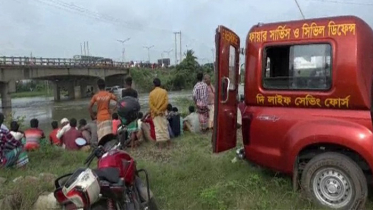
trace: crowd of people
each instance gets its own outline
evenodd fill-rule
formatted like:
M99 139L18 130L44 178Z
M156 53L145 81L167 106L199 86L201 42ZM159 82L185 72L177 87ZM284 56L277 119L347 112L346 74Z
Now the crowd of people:
M39 121L36 119L30 119L30 128L21 132L19 123L13 120L10 124L10 130L4 123L5 116L0 112L0 167L23 167L29 162L28 153L40 149L42 145L48 145L67 150L73 150L88 151L92 148L105 144L107 135L111 137L117 135L117 129L125 120L120 117L116 111L117 105L112 109L110 106L111 101L118 103L117 97L113 94L105 90L105 81L101 79L97 83L99 90L91 99L88 109L91 119L88 123L86 119L81 119L78 121L74 118L69 119L65 118L61 119L59 124L55 121L51 122L52 130L48 136L45 136L44 131L39 128ZM171 139L182 135L185 129L195 133L205 130L206 125L206 115L200 101L204 95L197 89L193 95L195 99L197 107L197 114L194 106L189 107L189 115L183 119L181 116L177 107L171 105L168 101L168 94L166 90L162 88L160 79L156 78L153 80L154 88L149 95L149 111L146 113L138 112L137 120L126 124L129 139L132 147L140 145L144 141L154 141L161 150L165 144L170 147ZM122 98L127 97L131 97L137 99L138 96L137 91L132 88L132 78L128 77L125 81L125 88L122 93ZM92 111L95 105L97 111ZM202 103L208 103L206 100ZM205 81L209 78L206 76Z

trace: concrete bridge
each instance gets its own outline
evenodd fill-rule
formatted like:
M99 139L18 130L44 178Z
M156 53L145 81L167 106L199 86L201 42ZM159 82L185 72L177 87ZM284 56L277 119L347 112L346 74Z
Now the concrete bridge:
M29 79L38 80L45 80L52 81L54 89L54 100L60 100L60 90L64 89L68 91L69 99L83 97L86 93L88 86L93 87L94 92L98 91L96 83L99 78L101 78L105 80L108 86L120 85L124 84L124 80L127 75L129 75L129 66L122 62L106 61L85 61L72 59L58 58L11 57L0 57L0 85L2 104L2 108L7 108L11 107L11 98L10 94L16 91L16 81Z

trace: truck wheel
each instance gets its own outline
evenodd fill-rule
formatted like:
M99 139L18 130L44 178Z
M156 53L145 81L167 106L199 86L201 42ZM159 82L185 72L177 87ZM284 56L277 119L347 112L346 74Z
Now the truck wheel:
M355 162L345 155L333 152L327 152L316 156L307 163L302 174L301 180L302 190L305 195L319 205L339 210L354 210L364 207L368 192L366 179L361 169Z

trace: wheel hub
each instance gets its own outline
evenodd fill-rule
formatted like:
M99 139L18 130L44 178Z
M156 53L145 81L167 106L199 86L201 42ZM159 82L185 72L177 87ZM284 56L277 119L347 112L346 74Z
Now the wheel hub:
M340 194L342 189L341 185L342 184L333 178L332 178L327 181L326 188L329 194Z
M326 205L333 208L339 208L344 206L352 200L353 191L350 179L346 174L339 170L335 168L323 168L316 172L312 182L313 188L316 198Z

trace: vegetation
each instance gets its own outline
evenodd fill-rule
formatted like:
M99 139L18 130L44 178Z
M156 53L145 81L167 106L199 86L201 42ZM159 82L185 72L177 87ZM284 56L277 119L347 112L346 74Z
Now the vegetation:
M19 98L32 97L47 96L45 97L52 96L53 96L53 92L52 91L54 90L50 90L48 93L46 90L41 90L43 91L32 91L18 92L12 93L11 96L13 98Z
M14 112L10 114L6 114L5 116L4 123L6 125L10 125L12 121L17 121L20 126L20 128L23 128L25 119L25 116L23 116L13 117L15 116L15 112Z
M147 143L135 150L128 150L138 163L138 168L145 168L150 173L150 186L157 199L160 209L209 209L213 210L238 209L320 209L306 200L297 192L292 191L290 178L251 165L244 161L233 162L232 160L235 156L234 151L221 154L212 154L210 140L212 135L200 135L187 134L174 140L171 149L159 151L152 143ZM44 147L38 151L30 153L30 162L25 170L17 170L11 169L1 170L0 174L8 180L0 189L0 199L9 194L18 196L17 209L28 209L41 193L53 191L53 181L29 182L23 185L15 184L11 181L20 176L37 176L41 173L49 172L54 174L61 175L71 172L82 165L84 160L88 154L83 152L69 152L50 147ZM368 202L367 209L373 209L373 202Z
M160 78L165 89L171 91L175 91L185 89L192 89L196 81L196 76L197 72L201 72L209 74L213 74L213 64L209 64L201 65L197 62L197 58L192 50L188 50L185 58L180 64L173 68L163 69L146 69L132 68L130 72L131 76L132 76L138 90L148 92L153 88L152 80L156 77Z

